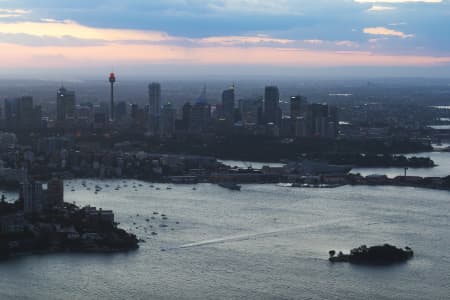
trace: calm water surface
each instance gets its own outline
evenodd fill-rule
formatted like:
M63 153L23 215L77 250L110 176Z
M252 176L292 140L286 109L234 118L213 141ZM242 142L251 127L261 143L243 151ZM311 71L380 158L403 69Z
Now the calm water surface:
M0 299L447 299L450 292L450 193L445 191L390 187L343 187L336 189L310 189L288 188L276 185L244 185L242 192L234 192L209 184L194 185L178 185L166 190L167 185L157 184L152 187L147 183L132 181L87 181L90 191L82 187L80 179L66 182L66 201L82 205L89 204L106 209L113 209L122 227L135 233L146 240L138 251L124 254L103 255L63 254L23 257L0 263ZM327 254L329 249L346 250L364 244L372 245L386 242L401 246L411 246L417 255L409 263L387 267L368 267L328 263ZM148 222L154 211L166 214L169 220L163 221L159 214ZM99 194L93 194L96 183L104 188ZM159 232L157 236L151 237L151 231ZM167 228L158 227L163 222L167 224ZM120 184L120 191L113 190Z

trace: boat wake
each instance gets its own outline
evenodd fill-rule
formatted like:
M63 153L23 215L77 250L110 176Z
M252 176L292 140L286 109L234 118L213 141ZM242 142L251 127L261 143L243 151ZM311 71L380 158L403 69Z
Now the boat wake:
M284 228L275 229L262 232L253 233L249 234L244 234L212 239L195 242L190 243L178 246L166 248L162 248L161 251L166 251L191 248L197 247L234 242L246 241L247 240L259 238L268 237L281 233L289 232L294 231L304 230L337 224L343 222L353 221L357 218L343 218L332 220L319 222L310 224Z

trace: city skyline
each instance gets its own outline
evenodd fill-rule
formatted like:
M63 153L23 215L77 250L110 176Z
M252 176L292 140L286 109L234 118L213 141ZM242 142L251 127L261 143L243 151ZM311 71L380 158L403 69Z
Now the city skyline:
M450 165L450 0L89 0L0 0L0 271L0 300L7 299L344 299L447 299L449 294L450 244L449 211Z
M49 1L31 2L33 1L0 1L0 43L3 55L0 59L5 67L0 73L1 78L6 76L51 79L70 74L70 79L81 79L89 75L93 77L112 70L128 76L160 73L166 76L197 76L214 74L250 76L275 73L304 76L311 74L324 77L330 67L333 74L349 75L363 73L386 76L450 76L450 39L446 33L450 11L449 0L364 0L299 2L286 0L270 1L245 0L183 1L153 1L149 3L133 3L111 0L76 3Z

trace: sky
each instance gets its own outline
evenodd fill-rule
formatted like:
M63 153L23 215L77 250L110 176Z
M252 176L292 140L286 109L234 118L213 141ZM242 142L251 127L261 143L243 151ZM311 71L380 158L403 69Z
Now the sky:
M450 76L450 0L317 0L311 1L295 0L140 0L92 0L86 1L64 0L0 0L0 77L58 78L63 76L77 78L101 75L112 70L124 76L167 76L180 77L218 75L234 76L245 75L263 76L267 74L308 75L360 76L373 74L379 76Z

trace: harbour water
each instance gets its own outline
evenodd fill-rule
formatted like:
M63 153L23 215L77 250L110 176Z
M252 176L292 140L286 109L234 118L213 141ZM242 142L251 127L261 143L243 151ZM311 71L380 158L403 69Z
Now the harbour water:
M277 185L244 185L239 193L209 184L168 186L163 184L152 184L130 180L124 181L87 180L84 188L80 179L66 182L65 194L66 201L114 210L119 225L146 240L138 251L120 254L57 254L22 257L0 263L0 299L447 299L450 292L450 222L450 192L412 188L348 186L332 189L312 189L290 188ZM415 250L415 257L404 264L385 267L369 267L344 264L331 264L327 261L329 249L346 251L362 244L371 244L390 243L401 247L410 246ZM447 152L440 163L450 165L450 158ZM95 195L95 184L103 188ZM167 215L167 220L162 219L161 214ZM153 237L152 231L159 233Z

